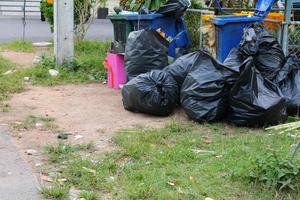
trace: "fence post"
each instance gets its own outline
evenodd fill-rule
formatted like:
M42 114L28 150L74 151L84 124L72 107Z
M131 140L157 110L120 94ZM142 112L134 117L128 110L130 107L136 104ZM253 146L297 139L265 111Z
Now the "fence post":
M289 32L288 28L291 21L291 15L292 1L294 0L286 0L285 17L285 21L283 27L282 40L282 44L283 50L285 54L286 55L287 55L289 51L288 50L288 30Z
M56 61L59 66L65 62L69 63L73 60L74 52L74 0L54 0L54 49L56 57Z

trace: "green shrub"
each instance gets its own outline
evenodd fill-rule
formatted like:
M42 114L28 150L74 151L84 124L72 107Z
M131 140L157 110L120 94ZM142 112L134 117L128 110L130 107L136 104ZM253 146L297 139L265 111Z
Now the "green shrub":
M295 191L299 191L300 187L300 167L287 160L281 159L276 151L272 151L267 154L267 156L259 157L254 160L254 166L250 173L249 177L251 182L253 182L257 184L261 184L269 188L274 188L280 191L287 191L291 190Z

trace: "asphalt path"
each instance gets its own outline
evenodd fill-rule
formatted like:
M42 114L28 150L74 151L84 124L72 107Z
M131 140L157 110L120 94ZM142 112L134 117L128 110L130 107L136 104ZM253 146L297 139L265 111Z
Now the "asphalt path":
M25 39L33 42L37 42L52 41L53 39L53 35L50 30L50 26L49 26L48 22L42 22L39 17L28 17L26 20ZM22 39L23 33L23 21L21 17L0 17L0 43L3 43L19 39ZM113 26L109 20L103 20L95 19L91 25L89 29L87 34L86 39L93 40L111 40L113 37Z
M27 164L20 156L17 149L11 142L10 137L7 133L7 129L4 125L0 125L0 200L43 200L38 190L39 187L38 182L32 172L30 167Z

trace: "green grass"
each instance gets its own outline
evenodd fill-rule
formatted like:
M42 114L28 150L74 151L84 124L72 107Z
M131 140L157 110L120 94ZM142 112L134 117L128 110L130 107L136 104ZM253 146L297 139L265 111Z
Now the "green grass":
M69 189L66 187L56 186L52 186L54 187L43 187L41 188L41 192L44 197L48 199L60 200L67 199L69 193Z
M39 123L41 124L43 129L48 130L57 130L58 127L57 126L55 123L55 119L50 117L39 116L35 116L31 115L22 120L20 124L18 124L14 125L14 128L19 129L25 129L29 130L35 128L36 128L36 124Z
M25 85L24 77L30 77L30 81L29 84L38 85L53 86L51 85L69 84L86 83L105 80L106 75L106 71L104 68L102 63L109 49L109 42L93 41L83 41L76 44L75 49L75 57L74 62L68 65L56 66L54 57L43 57L41 63L29 69L18 68L16 65L0 56L0 104L1 104L10 97L10 94L24 91ZM49 74L49 69L55 69L59 70L59 76L55 77L51 77ZM9 43L0 47L0 49L6 46L14 46ZM6 75L3 74L10 70L14 73ZM9 110L3 104L2 106L4 111ZM12 42L12 44L17 44L20 42Z
M91 41L83 41L75 44L75 58L73 62L69 64L65 64L61 66L56 66L54 57L43 57L41 63L27 72L27 76L32 77L32 83L34 84L50 86L52 85L65 84L74 83L72 84L90 82L101 81L105 80L106 76L106 71L103 66L103 61L109 49L109 42ZM55 69L59 71L59 76L55 77L51 77L48 73L49 69Z
M84 151L93 150L94 146L94 144L93 143L81 144L74 145L74 146L68 143L60 142L56 145L49 145L45 146L44 151L48 154L49 160L50 162L55 163L63 162L63 161L73 155L72 154L72 153L80 151Z
M15 93L20 92L24 90L23 80L24 76L24 71L20 70L17 70L15 65L7 60L0 56L0 103L7 99L11 93ZM11 70L12 73L7 75L4 74L9 71Z
M79 194L79 198L81 198L85 200L97 200L98 196L97 193L93 192L90 192L84 191Z
M216 199L270 200L277 199L295 199L298 192L285 193L277 192L275 188L265 186L260 184L250 183L250 171L255 169L257 158L265 159L270 151L276 150L279 159L287 159L290 155L290 147L296 140L285 135L269 134L260 129L234 128L222 123L216 124L201 124L172 122L161 129L152 129L140 128L121 131L113 138L117 146L116 150L98 159L78 156L78 152L74 151L57 161L66 165L60 170L62 178L67 178L66 185L75 187L79 189L105 194L111 194L114 199L202 199L209 197ZM295 163L300 164L298 158Z
M3 50L8 50L20 52L34 52L35 50L35 49L31 41L16 40L8 43L2 44L0 46L0 51Z

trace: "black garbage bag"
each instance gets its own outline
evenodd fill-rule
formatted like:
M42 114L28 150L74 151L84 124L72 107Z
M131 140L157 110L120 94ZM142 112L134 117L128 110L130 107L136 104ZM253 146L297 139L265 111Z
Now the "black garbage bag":
M166 72L158 70L153 70L153 71L140 75L128 82L122 89L123 102L124 108L130 111L136 112L140 112L160 116L167 116L172 113L175 107L179 97L179 89L176 82L171 75Z
M244 35L242 41L241 41L239 50L246 56L253 56L254 62L256 67L261 73L264 77L272 81L283 66L285 61L285 57L282 48L277 40L268 30L262 23L256 23L249 26L248 28L244 29Z
M230 52L225 60L224 59L223 65L224 65L236 71L240 71L241 69L241 67L246 59L246 58L237 48L233 48Z
M230 107L228 115L228 121L237 125L241 126L245 126L258 127L268 125L272 125L284 122L287 120L286 105L284 98L280 90L274 83L263 77L263 76L255 67L253 60L249 57L247 65L240 78L236 83L232 89L230 93L229 103Z
M293 115L300 115L300 60L296 58L298 57L293 56L289 56L287 59L286 63L282 69L278 74L274 82L278 83L281 90L285 98L287 104L287 108L288 114Z
M211 122L223 119L227 113L228 103L228 98L229 92L232 86L238 78L239 73L223 65L213 58L207 53L203 51L199 51L199 56L194 63L192 68L188 74L181 88L180 98L182 106L187 114L192 120L200 122L205 121Z
M202 55L202 53L201 51L197 51L197 52L190 53L182 56L175 60L174 63L171 64L165 68L163 69L166 71L171 74L176 81L178 81L177 82L180 89L187 75L192 67L196 62L200 55Z
M139 31L135 31L130 33L126 43L125 54L125 64L128 81L135 77L141 74L157 69L162 69L168 65L168 52L169 42L164 38L155 30L143 30Z
M190 7L191 3L189 0L169 0L168 2L159 8L157 12L162 14L166 16L173 16L177 19L178 19L183 16L185 11Z

